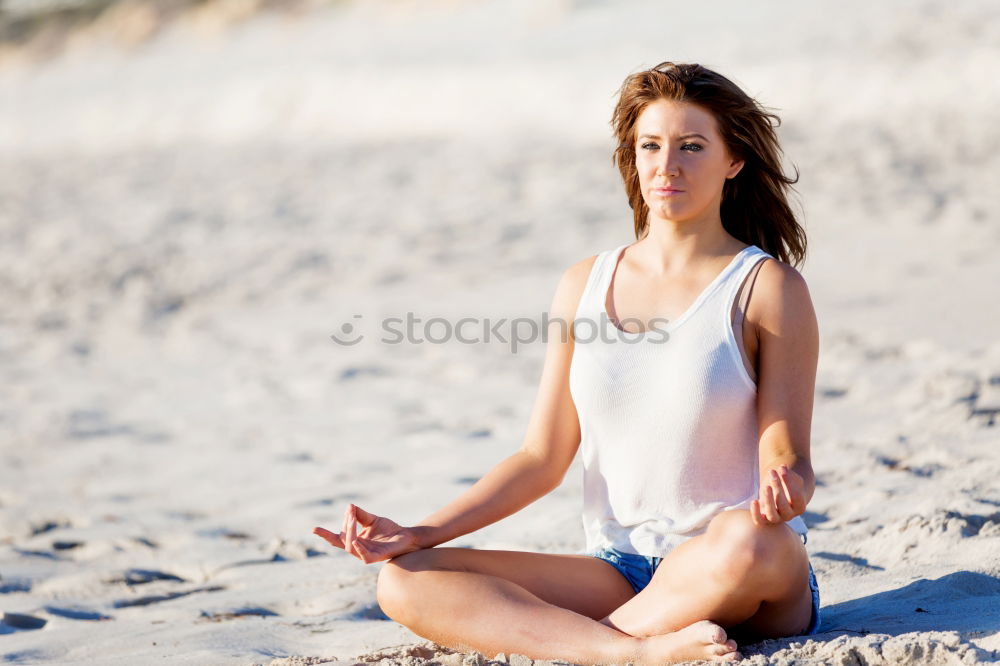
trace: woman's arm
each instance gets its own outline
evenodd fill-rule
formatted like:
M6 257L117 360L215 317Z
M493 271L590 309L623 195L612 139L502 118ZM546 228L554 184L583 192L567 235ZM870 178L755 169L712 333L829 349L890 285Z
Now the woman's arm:
M431 547L477 530L511 515L559 486L576 453L581 439L578 416L569 391L569 370L573 352L572 323L595 257L590 257L570 267L561 278L550 308L546 352L540 384L525 437L519 450L494 467L463 494L413 527L418 543L423 547Z
M747 318L755 320L759 338L758 400L760 495L751 507L751 514L758 524L780 523L803 513L815 490L815 480L810 457L810 435L819 349L818 323L806 282L796 268L770 259L761 267L755 289L756 303L748 307Z

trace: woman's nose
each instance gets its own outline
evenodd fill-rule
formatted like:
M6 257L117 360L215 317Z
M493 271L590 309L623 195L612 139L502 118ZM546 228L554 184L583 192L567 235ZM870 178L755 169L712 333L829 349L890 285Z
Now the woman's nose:
M671 176L677 175L679 171L678 158L672 151L664 151L663 160L659 163L658 168L659 173Z

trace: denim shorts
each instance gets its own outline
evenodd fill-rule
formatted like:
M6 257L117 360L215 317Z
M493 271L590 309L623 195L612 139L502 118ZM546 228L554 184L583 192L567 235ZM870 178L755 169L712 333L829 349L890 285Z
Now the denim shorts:
M648 585L655 571L663 559L662 557L646 556L622 552L612 548L604 548L586 554L606 561L617 569L626 579L637 594ZM818 633L821 621L820 612L820 598L818 584L810 561L809 565L809 585L812 596L812 608L810 621L808 627L802 635L812 635ZM801 535L805 545L807 539L806 535Z
M812 595L812 610L810 622L806 630L802 635L812 635L818 633L821 625L820 604L820 595L817 581L810 561L809 563L809 584ZM807 535L802 534L803 543L807 543Z
M622 552L612 548L605 548L586 554L606 561L616 568L626 579L637 594L649 584L653 574L663 558L650 556L646 556Z

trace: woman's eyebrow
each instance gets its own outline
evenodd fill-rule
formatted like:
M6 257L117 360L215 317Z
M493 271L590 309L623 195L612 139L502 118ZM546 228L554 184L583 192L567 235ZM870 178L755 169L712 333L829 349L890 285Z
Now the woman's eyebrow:
M694 137L698 137L707 142L711 142L706 137L698 133L689 133L677 137L678 140ZM652 134L642 134L637 138L648 138L656 140L660 140L662 138L658 135Z

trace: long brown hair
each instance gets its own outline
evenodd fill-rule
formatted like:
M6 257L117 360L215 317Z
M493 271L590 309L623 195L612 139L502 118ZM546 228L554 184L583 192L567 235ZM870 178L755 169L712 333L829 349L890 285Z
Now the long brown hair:
M805 259L807 236L789 207L785 192L800 178L790 178L783 173L780 160L781 150L774 128L782 123L776 114L768 112L729 79L698 64L677 64L664 61L656 67L627 76L619 91L619 97L611 121L618 143L613 159L621 174L634 218L635 235L638 240L648 232L648 208L642 196L635 156L635 125L639 116L648 104L660 99L693 103L712 114L730 155L745 162L739 173L724 184L720 211L723 227L732 236L748 244L756 245L781 261L797 266Z

